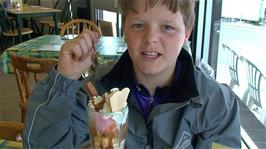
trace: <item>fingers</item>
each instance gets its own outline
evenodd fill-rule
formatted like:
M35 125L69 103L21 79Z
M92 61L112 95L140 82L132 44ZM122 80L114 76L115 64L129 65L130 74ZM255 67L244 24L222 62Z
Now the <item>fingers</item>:
M73 58L76 60L80 60L82 61L86 59L86 58L91 56L94 52L96 44L98 41L98 34L94 32L87 30L85 31L84 31L78 36L74 39L70 41L69 42L66 48L66 49L70 49L72 53Z
M100 35L96 32L89 32L89 34L92 40L92 43L94 43L94 48L96 45L96 44L98 41Z
M93 44L87 40L90 40L85 38L87 37L81 36L79 36L79 37L75 39L76 45L78 45L78 49L77 51L79 55L76 55L79 57L76 57L76 61L77 60L79 59L83 61L90 52L91 51L93 50L91 45Z
M92 63L93 58L93 54L95 50L96 43L98 42L98 34L91 31L84 31L78 36L74 39L68 41L62 45L59 56L59 61L58 66L57 68L59 73L67 78L72 79L78 79L84 71L88 70Z

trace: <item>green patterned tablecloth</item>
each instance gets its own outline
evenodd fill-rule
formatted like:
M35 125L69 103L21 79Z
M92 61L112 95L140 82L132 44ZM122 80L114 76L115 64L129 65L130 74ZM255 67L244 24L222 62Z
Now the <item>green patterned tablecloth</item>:
M14 141L6 140L0 138L0 149L22 149L23 147L23 143L22 142L18 142Z
M1 55L2 65L2 69L5 74L7 74L13 72L13 67L12 67L10 59L11 53L15 53L16 55L23 56L39 58L58 58L59 52L61 45L67 40L64 38L62 38L58 35L44 35L39 37L38 37L19 44L9 48ZM101 37L96 47L96 49L99 54L99 56L105 60L117 60L126 49L127 47L122 37Z
M5 51L1 56L2 64L2 69L5 74L7 74L14 71L11 65L11 58L10 60L11 53L15 53L16 55L29 57L42 58L58 58L59 51L61 46L65 41L60 38L60 36L56 35L44 35L27 41L14 46L7 49Z

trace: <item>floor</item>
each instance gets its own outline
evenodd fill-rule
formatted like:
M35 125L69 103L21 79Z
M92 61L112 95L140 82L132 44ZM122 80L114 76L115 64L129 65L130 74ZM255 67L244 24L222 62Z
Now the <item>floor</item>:
M17 87L16 80L14 74L10 74L6 75L1 71L0 72L0 120L16 121L20 121L20 111L19 104L18 106L20 95L19 97L19 92Z
M0 70L0 120L11 121L16 121L20 122L20 111L19 102L20 98L19 91L17 85L16 78L14 74L4 74L2 70ZM30 75L29 82L29 86L31 90L35 85L35 83L33 75ZM46 76L46 74L45 74L39 76L42 78ZM1 62L0 63L0 69L2 69Z
M0 55L0 121L16 121L20 122L20 112L19 101L20 97L19 92L16 81L15 75L13 74L4 74L2 70L2 64L1 55L5 49L11 46L11 41L7 41L3 42L2 38L0 44L1 44ZM30 86L32 86L34 85L34 81L32 80L30 80ZM32 35L32 39L33 38L37 35Z

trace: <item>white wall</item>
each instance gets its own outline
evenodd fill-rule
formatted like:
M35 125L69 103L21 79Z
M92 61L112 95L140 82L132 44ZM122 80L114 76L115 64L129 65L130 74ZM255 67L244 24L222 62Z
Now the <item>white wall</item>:
M258 21L261 16L262 18L262 10L264 6L263 5L263 0L223 0L222 9L222 17L233 18L246 19L244 20Z

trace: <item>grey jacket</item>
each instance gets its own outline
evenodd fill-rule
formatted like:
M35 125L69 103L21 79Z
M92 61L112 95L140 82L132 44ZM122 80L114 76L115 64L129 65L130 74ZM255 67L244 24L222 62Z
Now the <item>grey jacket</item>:
M182 80L180 80L170 88L169 98L175 99L156 106L151 112L147 120L144 120L134 96L130 94L128 100L129 111L128 130L126 138L126 148L138 149L147 147L152 148L164 149L171 148L176 149L207 148L211 148L211 144L214 142L235 148L241 148L239 112L237 101L237 96L233 93L229 87L218 83L210 77L205 75L202 71L194 66L188 53L182 50L178 59L183 64L181 76ZM83 87L87 80L78 80L80 81L69 80L60 75L54 68L44 80L37 85L29 99L23 139L25 148L75 148L89 139L89 134L87 124L87 110L88 94ZM130 76L132 63L126 51L115 66L106 65L101 68L95 76L91 78L100 94L114 87L122 88L130 85L128 78Z

